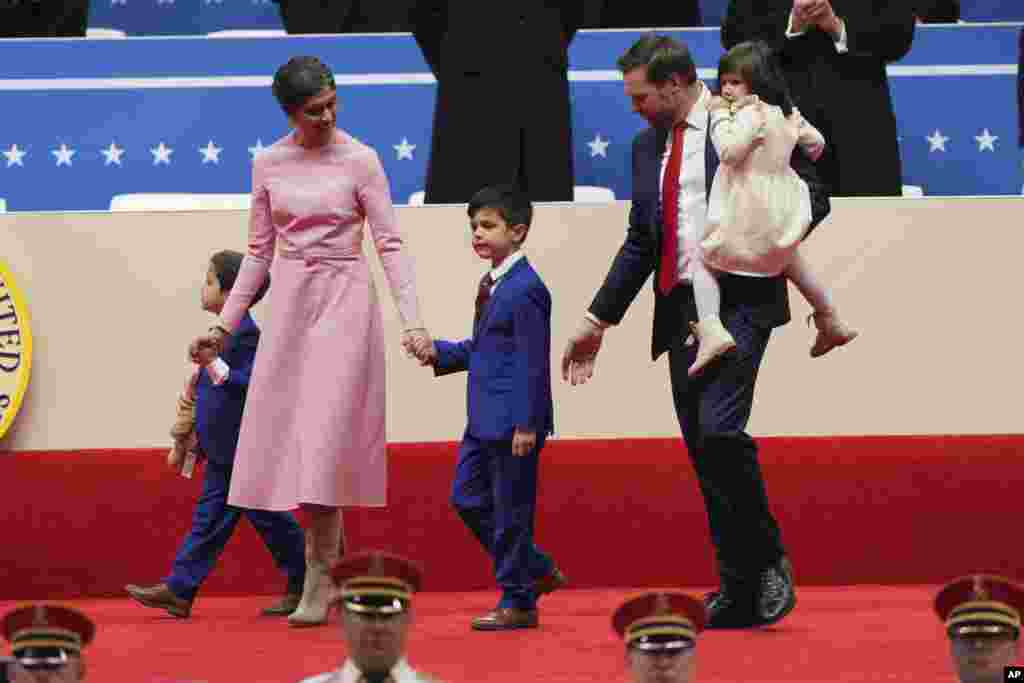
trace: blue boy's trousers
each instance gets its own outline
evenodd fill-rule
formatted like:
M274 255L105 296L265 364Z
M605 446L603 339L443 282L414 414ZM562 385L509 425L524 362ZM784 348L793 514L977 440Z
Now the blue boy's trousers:
M218 464L206 459L203 489L195 507L191 529L178 550L170 575L164 580L170 591L180 598L191 601L211 571L234 531L242 515L247 517L261 537L274 559L275 563L287 576L287 589L289 593L301 594L305 575L304 540L303 531L291 513L238 508L227 504L232 467Z
M485 442L472 436L466 431L460 446L451 499L453 505L464 522L494 561L495 575L503 593L498 608L534 609L536 602L534 582L550 574L554 568L553 559L534 545L534 524L539 454L546 440L540 436L533 452L521 457L512 455L511 440Z

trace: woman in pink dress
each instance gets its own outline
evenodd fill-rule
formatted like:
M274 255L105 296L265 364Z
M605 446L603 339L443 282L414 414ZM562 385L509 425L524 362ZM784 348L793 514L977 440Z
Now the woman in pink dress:
M337 98L333 73L315 57L295 57L277 71L272 88L294 131L254 157L248 253L216 327L192 343L191 353L206 345L218 348L235 327L270 270L274 284L269 291L270 313L256 356L238 447L228 503L239 507L272 510L304 509L306 515L306 578L300 602L287 621L296 627L327 622L331 565L343 550L341 506L384 506L386 499L385 421L385 340L377 291L362 248L364 223L369 226L403 324L403 344L409 347L431 342L421 322L411 259L398 230L387 179L376 152L335 126Z

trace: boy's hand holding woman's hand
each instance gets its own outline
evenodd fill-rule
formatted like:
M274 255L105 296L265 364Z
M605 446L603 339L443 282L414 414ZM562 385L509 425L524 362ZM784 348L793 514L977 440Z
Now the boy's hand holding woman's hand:
M403 332L402 339L402 345L408 358L414 357L420 362L421 366L431 365L436 361L437 353L433 341L431 337L425 328L415 328Z
M205 367L223 352L229 335L224 328L218 326L210 329L207 334L198 337L189 345L189 360Z

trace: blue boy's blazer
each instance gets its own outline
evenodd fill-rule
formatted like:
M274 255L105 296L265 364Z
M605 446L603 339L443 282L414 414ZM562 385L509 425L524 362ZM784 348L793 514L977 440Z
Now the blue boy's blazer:
M218 386L213 385L205 369L200 370L196 388L196 433L202 450L211 461L223 465L232 465L236 450L247 391L260 334L260 329L247 311L220 357L230 366L230 373L225 382Z
M552 303L549 291L525 257L516 262L498 283L471 338L458 342L435 340L438 357L434 366L436 376L469 370L467 395L468 433L482 440L510 440L516 427L532 430L540 436L553 432L550 355L551 341L550 326Z

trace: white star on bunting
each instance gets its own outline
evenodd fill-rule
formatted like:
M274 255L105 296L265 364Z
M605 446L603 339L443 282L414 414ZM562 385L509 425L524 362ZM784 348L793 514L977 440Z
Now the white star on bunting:
M252 159L255 159L256 155L260 153L265 149L260 138L258 138L255 146L247 147Z
M592 158L599 156L607 158L607 149L610 144L610 140L603 140L598 132L594 139L586 144L590 147Z
M994 144L1000 137L991 135L989 129L985 128L982 132L982 135L975 136L975 140L978 142L979 148L979 152L987 150L994 152Z
M150 150L154 157L153 165L158 165L162 163L170 166L170 156L174 150L168 147L161 141L157 148L151 148Z
M17 165L18 166L24 167L23 158L28 154L24 150L20 150L16 144L13 144L9 150L3 152L3 154L7 159L7 168Z
M166 4L173 5L175 2L175 0L157 0L157 5L162 5Z
M51 150L51 154L55 155L56 161L56 166L59 167L63 165L72 166L72 157L76 154L76 150L68 148L66 144L62 143L59 149Z
M951 138L942 135L940 131L937 128L932 135L926 137L930 145L930 152L940 151L945 152L947 151L945 145Z
M212 140L210 140L207 146L198 150L203 156L202 163L205 164L210 163L219 164L219 156L223 149L215 146Z
M105 166L113 164L120 166L122 165L121 156L125 153L125 149L121 148L118 148L114 142L112 142L109 148L101 149L101 153L105 156Z
M127 0L111 0L111 6L119 5L126 6L127 4Z
M397 145L393 145L393 147L396 151L397 156L397 160L407 159L409 160L413 160L413 152L417 146L410 144L407 138L403 137L401 143Z

